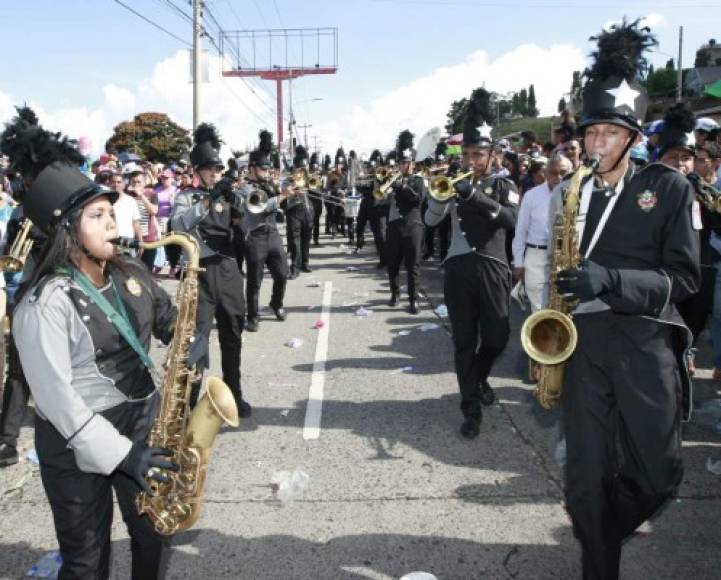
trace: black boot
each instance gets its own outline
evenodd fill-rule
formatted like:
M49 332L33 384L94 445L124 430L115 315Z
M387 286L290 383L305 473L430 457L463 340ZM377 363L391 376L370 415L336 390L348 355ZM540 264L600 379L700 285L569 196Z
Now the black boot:
M250 318L252 319L248 319L245 326L245 330L249 331L250 332L258 332L259 326L259 322L257 318Z
M481 393L480 397L481 403L485 406L489 406L494 403L496 398L495 394L487 380L483 380L481 384Z
M0 446L0 468L9 466L18 463L18 453L16 447L6 443L2 443Z
M390 307L394 307L398 305L399 300L399 296L397 292L393 292L389 301L388 304Z
M416 301L415 299L411 299L409 304L408 313L414 315L419 313L419 310L417 306Z
M234 396L238 412L239 417L244 418L249 418L252 414L252 408L250 404L242 398L242 395L239 396L234 394Z
M460 428L460 432L462 436L468 439L473 439L477 437L480 433L480 426L482 419L482 413L467 416Z
M276 308L271 306L271 308L273 311L278 321L285 321L287 317L287 313L283 307Z

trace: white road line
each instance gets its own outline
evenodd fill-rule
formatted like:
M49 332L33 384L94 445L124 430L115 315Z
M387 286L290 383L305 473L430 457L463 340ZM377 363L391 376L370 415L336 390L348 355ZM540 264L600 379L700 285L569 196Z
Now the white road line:
M304 440L318 439L320 435L326 364L328 348L330 325L330 312L332 297L332 282L325 282L322 299L322 310L320 319L324 324L318 331L315 355L303 432Z

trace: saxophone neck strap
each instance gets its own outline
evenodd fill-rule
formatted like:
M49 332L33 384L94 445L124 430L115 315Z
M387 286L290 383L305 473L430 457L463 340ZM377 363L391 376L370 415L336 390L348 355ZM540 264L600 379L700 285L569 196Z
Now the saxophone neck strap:
M127 343L136 353L148 369L154 369L154 364L136 334L131 324L122 298L112 277L110 279L114 297L117 308L113 306L84 274L75 268L66 268L60 267L57 272L70 276L81 288L85 293L100 309L107 317Z

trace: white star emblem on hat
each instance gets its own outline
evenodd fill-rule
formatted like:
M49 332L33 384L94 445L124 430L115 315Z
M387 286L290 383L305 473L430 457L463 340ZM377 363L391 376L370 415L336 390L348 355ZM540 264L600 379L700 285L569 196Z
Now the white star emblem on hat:
M486 138L490 140L491 137L492 127L489 125L484 121L483 125L476 127L476 129L481 137Z
M409 148L405 149L402 152L404 158L408 158L412 157L412 150Z
M605 91L615 98L614 109L624 105L628 106L632 110L634 110L635 100L640 93L641 92L635 90L629 85L625 79L624 79L618 87L614 89L609 89Z

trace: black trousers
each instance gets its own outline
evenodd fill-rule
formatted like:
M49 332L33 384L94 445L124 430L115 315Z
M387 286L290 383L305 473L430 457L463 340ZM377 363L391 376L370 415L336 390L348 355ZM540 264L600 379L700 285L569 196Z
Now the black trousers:
M144 249L141 255L140 259L146 266L151 273L153 271L154 263L157 251L157 247L153 249Z
M287 242L291 263L291 267L296 271L308 266L309 262L310 241L312 235L313 225L312 216L304 212L297 212L287 213Z
M425 240L424 255L431 257L435 255L435 237L436 231L438 232L440 251L440 260L443 261L446 257L450 243L451 223L449 214L435 227L426 226L425 231Z
M356 248L361 249L365 246L365 233L366 225L370 222L372 222L371 213L373 209L373 199L364 196L361 200L357 218L356 219L355 229L356 237Z
M583 578L587 580L614 580L618 578L622 542L663 504L680 484L683 474L679 428L681 379L678 361L672 347L673 327L637 317L607 312L573 316L578 332L578 345L566 368L562 404L567 450L566 475L566 504L583 551Z
M59 580L107 579L110 575L111 533L113 514L113 490L116 495L123 519L128 528L132 558L132 580L151 580L164 577L170 540L156 533L148 517L138 515L134 500L140 489L132 479L117 471L108 476L78 470L73 451L67 447L67 440L47 421L36 418L35 443L40 462L40 471L43 485L49 501L63 563L58 576ZM124 403L102 413L124 435L134 441L145 440L158 409L159 397L157 393L148 400Z
M419 271L419 265L424 227L422 223L413 219L400 218L388 224L388 236L385 255L391 291L394 294L400 294L399 275L401 263L405 265L407 273L407 283L409 300L416 300L417 296L416 288Z
M347 233L349 245L354 245L355 223L355 218L351 217L344 217L345 227L345 232Z
M336 233L337 227L335 205L326 201L324 202L325 208L325 234L332 234Z
M386 205L377 205L373 206L370 212L370 220L374 241L379 257L380 262L384 267L386 263L386 247L388 223L389 207L386 203Z
M700 335L705 328L708 318L711 314L713 307L715 279L716 275L716 269L712 266L702 266L701 270L702 276L700 291L678 304L678 309L685 323L692 332L695 345Z
M509 311L511 276L508 266L498 261L472 253L451 257L445 262L444 285L444 295L451 325L454 348L455 368L461 396L461 410L466 417L481 415L481 385L489 376L493 363L505 348L510 335Z
M235 260L227 257L215 256L201 261L201 267L206 269L199 274L198 283L199 293L196 320L196 331L208 338L212 329L214 320L216 321L221 354L221 363L223 378L237 399L242 398L241 377L241 335L244 327L245 305L243 277ZM192 403L196 402L201 384L193 384ZM203 370L209 367L209 360L198 362L198 369Z
M18 353L11 333L6 336L8 357L8 372L3 394L2 407L0 418L0 443L4 443L13 447L17 447L17 441L28 404L30 394L29 387L23 373ZM0 364L4 364L4 360L0 360Z
M288 268L287 257L279 233L274 229L261 229L251 233L246 239L247 294L248 306L247 316L250 321L258 319L259 306L258 301L259 293L263 278L265 265L267 265L273 280L273 285L270 306L274 308L282 308L288 274Z
M320 229L320 221L321 215L323 211L323 202L319 199L315 198L311 198L311 202L313 207L313 221L312 236L313 240L316 245L319 243ZM330 233L327 230L326 233ZM327 210L326 215L327 217Z

